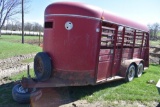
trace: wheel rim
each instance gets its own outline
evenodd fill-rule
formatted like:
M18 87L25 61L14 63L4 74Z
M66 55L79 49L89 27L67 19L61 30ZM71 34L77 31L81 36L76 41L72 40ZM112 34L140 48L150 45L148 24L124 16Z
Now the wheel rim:
M129 68L128 77L129 81L133 80L135 73L135 68L136 67L132 66Z
M17 92L22 93L27 93L28 91L28 89L25 89L21 86L17 88Z
M19 93L23 93L22 94L30 92L31 93L37 90L34 88L32 89L24 88L21 86L17 88L17 92Z
M138 67L138 74L137 72L138 77L142 75L143 69L143 65L141 63Z

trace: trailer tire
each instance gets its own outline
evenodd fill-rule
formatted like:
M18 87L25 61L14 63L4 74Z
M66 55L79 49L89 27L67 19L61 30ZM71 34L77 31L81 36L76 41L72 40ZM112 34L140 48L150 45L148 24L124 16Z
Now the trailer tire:
M137 77L141 77L142 74L144 70L144 66L142 62L140 64L139 62L138 68L135 75Z
M34 59L34 70L36 77L37 80L40 81L45 81L49 79L51 75L52 71L52 66L51 59L47 53L43 52L38 52L40 53L37 53Z
M38 91L34 88L29 90L31 91L28 91L28 89L24 89L20 84L18 84L16 85L12 88L12 94L13 100L19 103L29 103L30 102L30 98L32 95L36 95L37 94L33 94L37 92Z
M131 64L128 68L126 74L125 81L128 82L132 81L134 78L136 71L135 65L133 64Z

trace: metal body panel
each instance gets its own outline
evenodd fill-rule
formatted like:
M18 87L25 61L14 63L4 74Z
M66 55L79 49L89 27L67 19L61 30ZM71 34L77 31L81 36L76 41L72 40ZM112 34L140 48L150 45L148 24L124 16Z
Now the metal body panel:
M66 79L73 78L76 80L77 77L73 76L73 73L76 73L80 75L84 78L85 74L89 74L88 78L90 78L94 79L95 73L96 68L97 48L99 44L98 39L100 31L98 32L97 33L96 29L100 28L100 21L98 20L92 20L87 18L83 18L64 16L50 16L46 17L45 22L53 21L53 28L51 29L45 29L44 32L44 40L43 51L48 53L53 61L53 65L52 63L54 69L52 75L53 78L57 77L62 79ZM73 23L73 28L70 30L65 29L65 24L68 20L69 21ZM86 79L83 79L86 84L88 82L84 80ZM80 74L84 74L84 75L82 75ZM66 74L68 73L69 75Z

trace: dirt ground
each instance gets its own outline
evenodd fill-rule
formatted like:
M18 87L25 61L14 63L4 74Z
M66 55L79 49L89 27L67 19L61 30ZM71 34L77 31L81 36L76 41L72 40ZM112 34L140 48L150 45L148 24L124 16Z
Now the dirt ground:
M29 59L34 58L34 57L36 53L31 53L33 54L19 55L9 58L5 59L1 59L0 62L0 79L10 76L15 75L15 74L25 70L27 70L27 65L30 65L30 68L33 68L33 62L29 62L29 63L23 61Z
M159 64L160 64L160 46L156 47L154 47L150 48L149 53L150 51L149 61L150 63Z
M61 106L59 107L159 107L160 105L160 104L159 104L156 102L150 102L144 103L136 101L133 102L129 101L99 101L92 103L88 103L87 101L83 100L78 100L80 101L76 101L72 103Z

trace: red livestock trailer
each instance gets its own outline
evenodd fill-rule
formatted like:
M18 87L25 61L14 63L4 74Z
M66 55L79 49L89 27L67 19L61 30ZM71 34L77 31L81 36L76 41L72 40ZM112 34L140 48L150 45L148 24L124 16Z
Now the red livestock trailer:
M72 2L58 2L50 5L46 8L45 12L44 33L43 48L43 52L39 52L35 57L34 62L34 71L36 76L37 77L33 79L29 78L23 78L19 87L28 88L56 87L73 86L94 85L105 82L120 79L124 79L129 82L132 81L135 76L140 77L145 68L149 67L149 35L147 26L140 24L118 16L111 13L103 10L103 9L85 4Z

